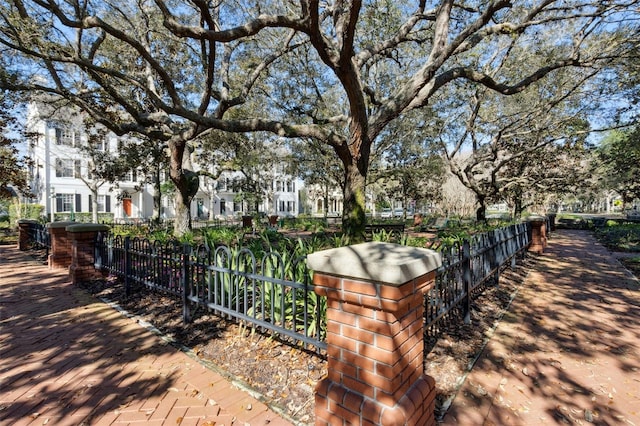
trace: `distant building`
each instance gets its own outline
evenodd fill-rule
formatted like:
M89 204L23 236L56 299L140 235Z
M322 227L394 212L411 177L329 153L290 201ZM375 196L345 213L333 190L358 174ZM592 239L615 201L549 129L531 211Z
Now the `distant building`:
M80 214L91 213L94 205L92 192L85 181L94 182L89 175L89 160L79 149L82 145L86 145L89 140L79 117L70 113L66 110L57 110L54 115L48 111L52 108L45 104L31 103L28 108L27 129L35 136L29 140L27 152L33 163L29 168L32 182L33 202L45 206L45 211L50 220L63 220L73 218ZM133 168L118 183L118 189L113 189L114 185L105 182L98 188L97 203L99 218L106 219L141 218L149 217L153 210L152 195L146 185L140 186L137 177L138 171ZM99 142L98 150L117 152L119 140L113 133L107 133Z
M88 167L91 160L79 148L90 141L79 115L60 108L52 113L50 105L33 103L28 106L27 130L35 135L29 142L26 152L33 163L30 167L33 197L31 202L43 205L49 220L90 220L94 203L92 191L87 184L92 182ZM143 183L141 165L134 165L116 184L104 183L97 190L97 209L100 220L150 219L154 213L152 185ZM191 216L195 219L234 218L252 209L247 200L243 198L243 186L244 176L238 172L223 172L217 180L201 176L199 189L191 206ZM261 181L264 188L258 202L259 211L269 215L296 216L300 211L299 194L304 182L279 170L268 174ZM123 139L107 131L104 137L99 138L98 149L113 153L117 153ZM176 215L172 196L163 193L160 217L170 218Z

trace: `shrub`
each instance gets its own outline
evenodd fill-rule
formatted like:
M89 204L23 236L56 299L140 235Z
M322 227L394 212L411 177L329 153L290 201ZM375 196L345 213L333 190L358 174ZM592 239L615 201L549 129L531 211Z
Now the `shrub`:
M10 219L11 227L17 227L17 220L22 219L30 219L43 221L44 206L39 204L28 204L13 202L9 207L9 215Z

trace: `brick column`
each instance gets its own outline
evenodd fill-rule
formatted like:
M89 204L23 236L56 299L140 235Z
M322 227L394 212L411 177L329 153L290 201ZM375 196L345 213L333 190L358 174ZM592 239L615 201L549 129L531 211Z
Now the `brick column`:
M531 228L531 242L527 250L538 254L542 254L547 245L546 230L546 220L544 217L536 216L532 216L527 219L529 221Z
M327 297L327 338L328 374L316 387L315 404L316 425L434 425L435 383L432 377L424 375L424 339L423 335L424 293L434 285L435 271L441 263L440 255L430 250L376 242L362 244L318 252L308 256L308 265L314 272L315 293Z
M28 250L30 237L29 233L33 226L37 224L38 222L34 220L28 219L21 219L17 221L18 227L18 250Z
M51 250L48 259L48 264L50 269L68 268L71 263L71 241L68 237L66 227L76 223L74 222L51 222L46 225L49 229L51 245Z
M94 261L95 239L98 232L104 232L109 230L109 226L105 225L91 224L75 224L66 227L67 234L71 242L72 251L71 254L72 261L69 270L70 279L74 285L86 281L103 276L102 272L94 268Z

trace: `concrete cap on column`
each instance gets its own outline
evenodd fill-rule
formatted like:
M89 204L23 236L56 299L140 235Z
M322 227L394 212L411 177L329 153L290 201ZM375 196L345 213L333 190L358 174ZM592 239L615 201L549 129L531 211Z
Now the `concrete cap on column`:
M39 223L38 220L32 219L18 219L17 222L19 224L35 224Z
M539 215L531 215L526 218L527 221L532 222L546 221L546 217Z
M71 233L80 232L89 232L106 231L111 228L107 225L99 224L85 223L79 224L75 224L66 226L66 231Z
M70 225L75 224L77 224L77 222L69 221L62 221L58 222L50 222L46 224L46 227L51 229L56 228L54 229L61 228L65 228Z
M396 244L379 242L369 242L355 245L325 250L307 255L307 266L316 272L390 284L391 285L399 286L413 279L435 270L442 264L441 255L437 252L428 249L404 246Z

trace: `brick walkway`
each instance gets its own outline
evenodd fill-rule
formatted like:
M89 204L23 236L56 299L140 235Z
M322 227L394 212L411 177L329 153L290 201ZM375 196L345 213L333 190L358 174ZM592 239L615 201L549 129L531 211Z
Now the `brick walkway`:
M53 271L34 262L30 257L11 246L0 246L0 425L164 425L291 425L247 393L237 388L223 377L168 344L136 322L70 285L65 271Z
M594 240L588 232L562 230L553 234L549 246L530 275L455 399L444 420L444 425L511 425L562 424L640 425L640 286L610 253Z

